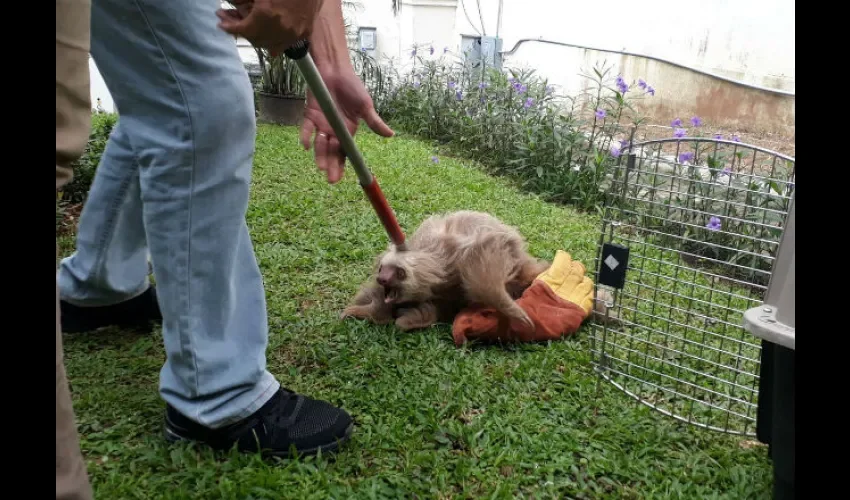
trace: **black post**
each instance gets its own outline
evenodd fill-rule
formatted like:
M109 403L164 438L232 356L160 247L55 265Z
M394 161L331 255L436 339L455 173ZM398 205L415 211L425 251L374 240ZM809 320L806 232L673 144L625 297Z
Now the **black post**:
M757 439L769 446L769 455L773 462L774 478L773 494L776 500L795 499L795 350L763 340L762 347L760 373L759 400L757 415Z

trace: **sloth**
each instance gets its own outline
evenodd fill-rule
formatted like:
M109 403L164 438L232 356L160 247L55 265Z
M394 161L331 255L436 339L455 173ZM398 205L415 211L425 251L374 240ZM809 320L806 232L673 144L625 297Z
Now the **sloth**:
M526 242L518 231L485 212L459 211L427 218L410 237L403 251L392 245L377 258L373 275L363 284L351 303L342 313L341 318L367 319L379 324L394 323L404 331L428 327L439 322L451 323L458 312L473 304L494 308L508 318L522 323L533 331L534 325L527 313L514 302L532 283L535 278L549 267L550 263L533 257L528 253Z

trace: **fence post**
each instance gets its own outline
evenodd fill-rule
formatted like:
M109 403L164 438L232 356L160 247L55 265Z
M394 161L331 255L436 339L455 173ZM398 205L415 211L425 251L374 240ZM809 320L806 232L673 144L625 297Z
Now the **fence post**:
M757 422L756 434L758 439L769 446L774 472L774 498L778 500L795 498L795 228L795 194L794 190L764 304L746 311L744 315L744 328L762 341Z

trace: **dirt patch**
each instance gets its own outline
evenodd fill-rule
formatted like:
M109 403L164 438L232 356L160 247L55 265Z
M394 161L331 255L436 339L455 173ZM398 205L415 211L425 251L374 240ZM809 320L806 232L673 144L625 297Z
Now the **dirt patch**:
M465 423L465 424L469 425L478 417L484 413L484 410L479 409L475 408L471 408L460 415L459 419Z
M83 203L62 203L57 206L57 223L56 227L57 235L63 236L73 234L76 230L77 224L83 207Z
M777 133L741 131L727 128L706 126L704 129L712 134L721 134L723 139L729 140L736 135L742 143L758 146L770 150L795 158L795 137L791 136L784 136ZM667 124L650 124L644 126L636 139L638 141L668 138L673 137L673 129Z
M739 442L739 446L744 449L761 448L766 446L765 444L758 441L748 440L744 440Z

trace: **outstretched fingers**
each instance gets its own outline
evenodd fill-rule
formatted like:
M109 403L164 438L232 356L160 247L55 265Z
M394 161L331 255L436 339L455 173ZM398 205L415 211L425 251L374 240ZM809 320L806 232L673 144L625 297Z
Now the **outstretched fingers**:
M309 150L311 143L316 127L313 121L306 117L304 117L301 128L300 135L300 142L305 150Z
M339 182L343 175L345 160L345 156L339 141L335 136L331 136L328 141L327 162L327 174L328 182L332 184Z
M327 134L319 131L316 134L314 142L314 156L317 167L320 171L327 173L328 171L328 157L329 139Z
M370 106L363 117L364 120L371 130L384 137L391 137L394 135L394 131L382 120L373 106Z

